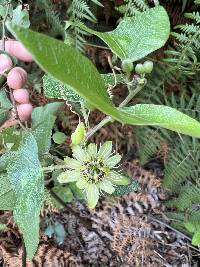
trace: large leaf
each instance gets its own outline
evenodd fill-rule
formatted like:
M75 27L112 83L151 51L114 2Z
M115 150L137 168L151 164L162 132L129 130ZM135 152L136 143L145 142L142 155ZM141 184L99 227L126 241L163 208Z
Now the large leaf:
M61 42L41 34L16 26L10 25L9 28L14 35L21 41L33 56L36 61L44 70L54 78L64 84L69 86L90 103L97 108L113 118L123 123L135 125L154 125L162 127L185 134L197 137L200 137L200 124L193 119L169 107L156 105L139 105L119 110L114 107L107 95L104 82L100 75L90 61L73 48L68 46ZM161 7L156 7L151 12L155 13L155 11L163 15L163 19L165 22L166 16L165 10ZM149 23L147 27L151 27Z
M105 113L110 115L116 119L119 117L119 113L112 103L107 94L104 82L97 70L90 60L84 56L74 48L67 45L60 41L54 39L45 35L38 33L32 31L24 28L9 24L8 26L10 31L15 35L17 39L21 41L25 47L29 50L35 60L41 67L45 71L58 81L68 86L77 92L81 96L94 106Z
M14 218L19 227L23 234L24 241L26 246L27 252L28 257L32 258L37 248L39 240L39 217L41 206L43 201L44 189L43 173L38 157L38 153L37 144L34 137L31 133L27 132L24 135L20 145L16 152L9 152L3 155L0 159L0 166L5 165L7 172L8 177L16 196L16 204L13 212Z
M54 125L56 117L57 116L55 116L59 109L63 104L58 102L54 102L42 107L38 107L33 110L32 117L32 127L33 131L32 132L37 142L39 155L46 154L49 150L51 145L51 141L52 129Z
M123 121L128 124L137 125L149 125L162 127L170 130L178 132L184 134L196 137L200 137L200 123L194 119L180 112L173 108L167 106L150 104L138 104L134 106L126 107L121 109L122 113L121 114Z
M142 13L140 13L136 16L127 18L121 21L117 28L114 31L101 33L93 30L89 28L82 24L74 24L87 32L94 34L103 40L119 58L124 59L128 58L134 61L138 60L144 57L154 51L158 49L164 45L169 37L170 31L170 24L168 14L162 6L158 6L149 9Z
M0 210L13 210L14 206L15 206L16 200L15 194L12 188L11 183L10 183L8 178L7 175L3 174L0 174Z

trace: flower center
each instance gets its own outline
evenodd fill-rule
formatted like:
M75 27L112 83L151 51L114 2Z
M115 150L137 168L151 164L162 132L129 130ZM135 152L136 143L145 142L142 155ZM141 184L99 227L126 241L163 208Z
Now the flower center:
M95 160L88 162L84 162L81 169L81 173L84 178L88 183L92 183L95 184L99 183L104 180L105 177L107 176L108 172L107 168L104 165L102 161Z

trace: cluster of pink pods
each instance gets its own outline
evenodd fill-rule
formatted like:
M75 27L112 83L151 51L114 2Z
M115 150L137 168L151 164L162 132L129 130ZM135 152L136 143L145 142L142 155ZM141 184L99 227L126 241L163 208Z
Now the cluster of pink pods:
M4 54L0 54L0 74L4 74L8 71L7 80L7 84L9 88L13 90L13 96L16 102L17 106L17 110L20 120L23 122L27 121L30 118L33 108L29 100L29 94L28 90L24 88L27 78L27 74L25 70L23 68L19 67L13 67L13 63L10 57ZM22 60L26 62L30 62L32 61L32 57L30 55L20 43L16 41L7 41L5 45L5 50L11 55L15 56L17 59ZM1 48L1 42L0 44L0 50Z

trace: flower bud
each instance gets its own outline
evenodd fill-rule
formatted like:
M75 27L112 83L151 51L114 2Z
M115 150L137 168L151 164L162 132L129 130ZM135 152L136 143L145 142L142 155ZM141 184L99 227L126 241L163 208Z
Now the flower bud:
M138 74L144 74L145 72L144 65L142 64L137 64L135 68L135 72Z
M144 86L147 82L148 81L144 78L139 78L137 81L140 86Z
M85 138L86 132L84 123L80 122L82 123L79 123L74 133L72 133L71 137L72 145L79 145L83 140Z
M145 73L150 74L152 72L153 68L153 62L151 61L146 61L143 65L145 72Z
M126 73L130 73L133 69L133 63L130 59L126 59L122 61L122 66L121 66L123 71Z

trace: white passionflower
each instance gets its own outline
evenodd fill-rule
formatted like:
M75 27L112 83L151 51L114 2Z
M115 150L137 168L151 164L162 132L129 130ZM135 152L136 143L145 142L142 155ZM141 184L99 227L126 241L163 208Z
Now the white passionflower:
M117 165L121 159L121 155L112 153L112 142L108 141L101 146L98 151L97 145L92 143L87 146L88 147L83 148L79 146L74 146L72 150L73 152L73 158L66 157L64 161L65 161L67 170L59 175L58 180L61 183L76 182L77 187L83 190L86 194L87 201L90 208L94 208L98 201L100 195L102 191L104 191L109 194L112 194L115 190L114 185L127 185L129 182L128 178L122 175L117 171L118 167Z

